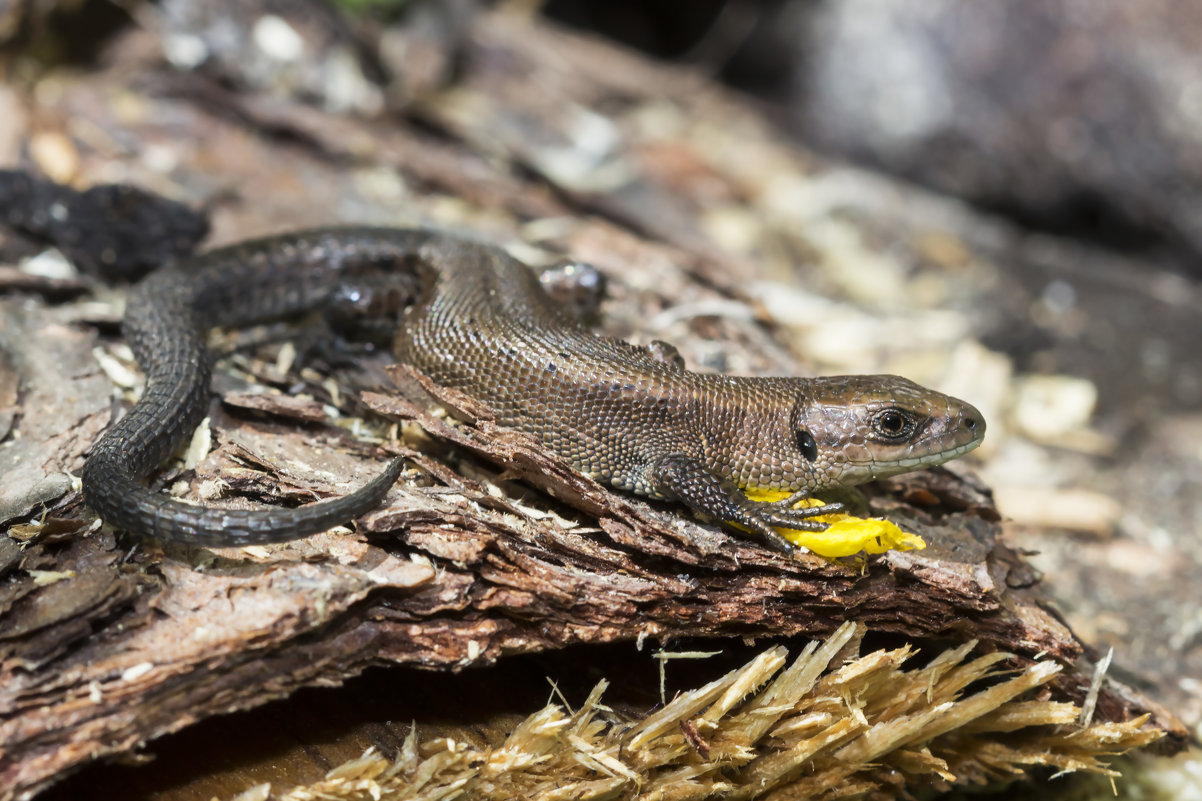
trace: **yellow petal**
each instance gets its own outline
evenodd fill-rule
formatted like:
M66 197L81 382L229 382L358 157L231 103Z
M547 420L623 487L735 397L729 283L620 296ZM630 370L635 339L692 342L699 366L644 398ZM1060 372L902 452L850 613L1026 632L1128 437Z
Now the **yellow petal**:
M892 522L881 519L865 519L842 513L835 513L812 518L817 521L830 524L825 531L816 532L777 527L777 531L790 542L804 547L814 553L827 558L851 556L862 551L872 554L878 554L890 550L912 550L926 548L926 542L916 535L905 532ZM786 498L790 493L774 490L745 490L748 497L754 501L773 502ZM794 508L801 508L821 505L821 501L808 497L797 503Z

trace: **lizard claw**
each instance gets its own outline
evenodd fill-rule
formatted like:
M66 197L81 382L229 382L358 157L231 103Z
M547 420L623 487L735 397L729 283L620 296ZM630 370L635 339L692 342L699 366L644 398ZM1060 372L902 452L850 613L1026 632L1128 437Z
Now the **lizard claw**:
M790 501L795 502L791 497L780 501L754 504L753 513L770 525L788 528L813 531L821 531L827 528L828 524L812 520L812 518L844 511L844 504L837 502L802 508L793 508Z
M779 500L767 502L761 502L766 506L785 508L791 508L800 501L810 497L810 490L799 490L788 496Z
M796 509L782 505L791 499L775 502L758 502L750 501L741 507L739 516L734 521L748 528L764 542L775 549L784 553L793 553L800 548L775 531L776 527L819 532L827 530L829 524L809 519L815 517L840 511L844 508L842 503L830 503L819 506Z

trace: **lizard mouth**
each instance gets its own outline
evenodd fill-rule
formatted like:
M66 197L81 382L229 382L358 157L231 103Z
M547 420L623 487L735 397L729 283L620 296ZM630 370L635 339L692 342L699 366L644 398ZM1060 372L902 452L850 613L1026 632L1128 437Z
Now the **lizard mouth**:
M853 462L856 466L865 470L871 480L933 466L958 458L978 447L982 443L982 438L976 438L966 443L941 451L891 460L867 459Z
M908 470L942 463L959 457L977 448L981 443L982 439L975 439L969 442L941 452L897 460L888 464L898 466Z

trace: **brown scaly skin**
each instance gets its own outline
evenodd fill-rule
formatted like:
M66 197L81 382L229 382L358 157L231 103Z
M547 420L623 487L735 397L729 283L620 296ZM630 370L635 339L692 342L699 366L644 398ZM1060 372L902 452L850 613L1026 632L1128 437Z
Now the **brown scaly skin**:
M141 483L196 428L207 407L209 370L203 335L213 326L243 325L317 308L372 305L381 275L417 276L419 289L395 334L395 353L439 384L460 389L495 408L501 423L536 436L582 471L624 490L681 503L718 520L743 526L782 552L793 549L771 526L822 529L811 517L835 510L837 505L797 510L790 506L802 496L944 462L976 447L984 435L985 423L973 406L895 376L846 376L819 378L746 378L693 373L682 368L674 349L660 342L648 348L593 334L546 295L532 272L499 249L432 231L361 228L311 230L222 248L154 273L132 291L123 330L148 377L144 397L94 445L83 472L84 498L108 523L150 536L210 546L235 546L291 540L340 524L377 506L402 469L399 459L365 487L343 498L294 509L245 511L188 505L147 490ZM755 487L795 493L787 502L756 503L742 492Z

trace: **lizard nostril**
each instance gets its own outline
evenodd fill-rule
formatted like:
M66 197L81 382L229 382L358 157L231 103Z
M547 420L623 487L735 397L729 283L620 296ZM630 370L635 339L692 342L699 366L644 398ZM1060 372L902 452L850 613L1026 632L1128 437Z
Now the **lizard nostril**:
M977 426L977 419L973 417L965 417L963 420L963 425L970 430L974 430Z

